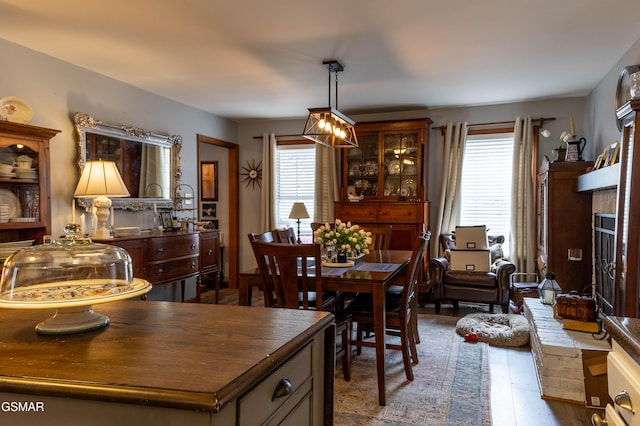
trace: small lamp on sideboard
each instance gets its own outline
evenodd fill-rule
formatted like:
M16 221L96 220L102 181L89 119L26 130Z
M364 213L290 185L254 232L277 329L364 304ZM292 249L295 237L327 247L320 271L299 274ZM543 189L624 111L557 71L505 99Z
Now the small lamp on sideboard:
M98 220L98 224L93 233L91 238L102 239L108 239L112 238L109 231L106 226L110 212L109 209L112 203L109 197L129 197L130 194L117 168L116 164L112 161L95 160L97 161L87 161L83 168L82 173L74 194L74 198L92 198Z
M301 242L300 235L300 231L301 219L309 218L310 217L308 213L305 205L301 202L295 202L292 207L289 217L291 219L297 219L297 237L298 235L297 241L299 245Z

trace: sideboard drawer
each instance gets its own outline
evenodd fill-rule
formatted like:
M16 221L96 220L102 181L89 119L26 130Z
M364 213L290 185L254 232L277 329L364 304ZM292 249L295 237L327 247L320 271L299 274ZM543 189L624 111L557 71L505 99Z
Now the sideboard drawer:
M153 283L157 283L175 280L189 276L199 274L199 260L197 255L191 256L182 257L165 261L147 262L146 269L146 273L147 279Z
M344 222L350 221L353 223L361 223L375 222L377 218L377 208L363 208L362 204L358 203L345 203L340 205L336 204L339 208L336 212L336 218L340 219Z
M312 346L308 345L286 362L240 399L238 403L238 423L244 425L258 425L262 424L284 406L293 408L311 392L312 379ZM286 380L292 385L290 394L277 398L273 398L275 390ZM283 413L278 413L277 417L281 417Z
M147 242L147 260L152 260L156 261L174 258L182 256L193 255L191 254L197 255L199 252L199 238L198 234L191 234L187 235L181 235L159 238L150 238Z

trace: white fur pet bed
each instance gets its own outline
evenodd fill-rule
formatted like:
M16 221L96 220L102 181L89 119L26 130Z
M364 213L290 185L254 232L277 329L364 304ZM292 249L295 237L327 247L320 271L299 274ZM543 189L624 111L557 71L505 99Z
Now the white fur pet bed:
M495 346L512 347L523 346L529 344L530 332L530 328L527 320L523 315L508 314L473 313L475 314L469 314L459 320L456 325L456 331L459 335L463 336L469 333L475 333L478 337L478 341L485 342Z

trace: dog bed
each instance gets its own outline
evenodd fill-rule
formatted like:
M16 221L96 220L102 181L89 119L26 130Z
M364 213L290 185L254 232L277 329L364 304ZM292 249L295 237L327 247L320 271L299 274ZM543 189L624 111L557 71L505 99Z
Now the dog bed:
M472 313L467 315L459 320L456 325L456 331L459 335L464 336L469 333L474 333L478 336L478 341L485 342L491 345L505 347L515 347L528 345L530 336L530 328L527 320L523 315L509 314Z

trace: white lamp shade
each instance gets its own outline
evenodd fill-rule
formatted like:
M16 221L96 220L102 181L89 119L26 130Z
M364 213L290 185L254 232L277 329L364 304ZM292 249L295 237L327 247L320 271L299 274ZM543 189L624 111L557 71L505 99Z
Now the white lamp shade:
M308 218L310 217L308 213L305 205L301 202L297 202L293 204L292 209L289 216L290 219L301 219Z
M84 167L73 197L78 197L95 198L99 196L116 197L129 197L130 194L114 162L98 160L96 161L87 161Z

